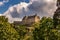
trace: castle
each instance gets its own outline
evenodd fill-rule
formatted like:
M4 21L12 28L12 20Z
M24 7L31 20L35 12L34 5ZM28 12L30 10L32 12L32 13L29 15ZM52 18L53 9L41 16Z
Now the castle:
M14 25L30 25L35 23L39 23L40 19L39 15L38 17L37 14L34 15L30 16L24 16L22 20L23 21L14 21Z

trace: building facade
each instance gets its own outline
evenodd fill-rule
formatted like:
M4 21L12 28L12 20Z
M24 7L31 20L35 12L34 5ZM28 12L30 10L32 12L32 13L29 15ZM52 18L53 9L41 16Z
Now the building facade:
M28 25L36 23L39 23L40 22L40 18L41 17L37 16L37 14L31 16L27 16L23 17L22 21L16 21L13 23L18 25L19 24L24 25Z

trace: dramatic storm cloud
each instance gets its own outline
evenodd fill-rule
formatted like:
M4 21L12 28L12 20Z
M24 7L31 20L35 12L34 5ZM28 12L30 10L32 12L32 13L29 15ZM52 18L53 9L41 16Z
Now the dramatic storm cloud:
M30 0L30 2L28 3L22 2L16 5L9 7L9 8L3 15L7 17L8 17L9 21L10 22L17 21L18 19L18 21L22 20L22 19L25 15L29 16L27 15L33 15L37 13L37 15L39 15L41 17L45 16L48 17L52 17L57 7L56 6L56 1L58 0Z

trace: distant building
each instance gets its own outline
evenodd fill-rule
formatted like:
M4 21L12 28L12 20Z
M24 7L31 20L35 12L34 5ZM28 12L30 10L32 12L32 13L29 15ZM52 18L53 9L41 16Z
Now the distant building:
M17 25L30 25L34 23L39 23L40 19L39 15L38 17L37 14L36 14L32 16L27 16L23 17L22 21L14 21L14 24Z

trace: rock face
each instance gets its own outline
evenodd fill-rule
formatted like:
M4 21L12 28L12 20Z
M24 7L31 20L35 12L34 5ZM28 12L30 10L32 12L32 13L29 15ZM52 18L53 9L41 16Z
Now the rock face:
M60 0L57 0L57 7L58 7L53 17L54 23L55 28L59 23L60 25Z

